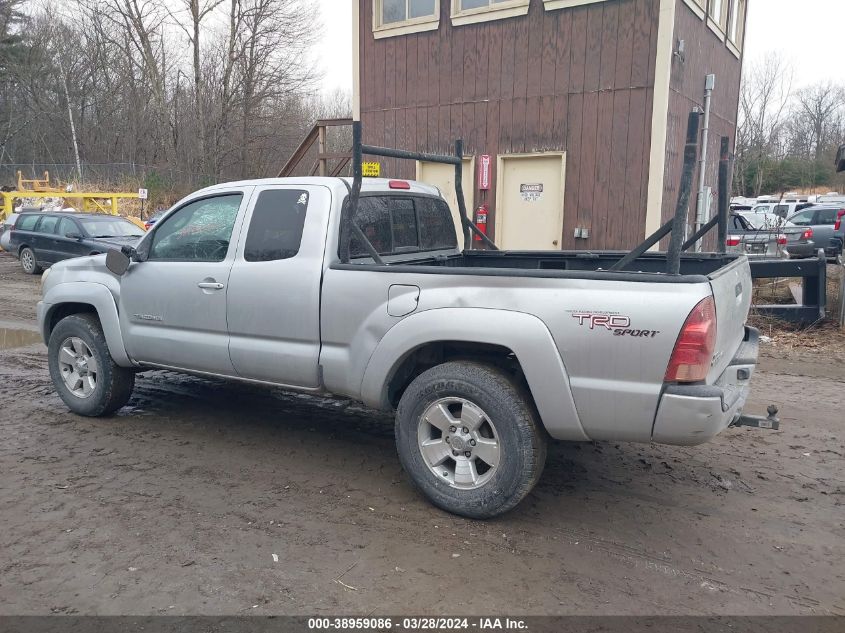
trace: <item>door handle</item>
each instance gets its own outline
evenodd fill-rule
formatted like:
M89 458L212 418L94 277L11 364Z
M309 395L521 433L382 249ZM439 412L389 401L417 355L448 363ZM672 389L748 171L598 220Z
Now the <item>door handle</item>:
M201 282L197 284L200 289L207 290L221 290L225 287L224 284L217 282Z

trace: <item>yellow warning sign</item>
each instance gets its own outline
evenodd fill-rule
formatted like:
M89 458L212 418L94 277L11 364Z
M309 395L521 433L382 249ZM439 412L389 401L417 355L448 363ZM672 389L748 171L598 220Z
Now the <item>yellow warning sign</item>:
M380 177L380 167L381 167L379 162L362 162L362 175L365 177Z

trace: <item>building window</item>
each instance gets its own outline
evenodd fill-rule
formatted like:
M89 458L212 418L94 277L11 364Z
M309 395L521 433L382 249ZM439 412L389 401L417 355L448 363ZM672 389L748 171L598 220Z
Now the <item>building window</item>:
M606 0L543 0L544 6L546 11L570 8L604 1ZM689 3L697 0L687 0Z
M529 8L529 0L452 0L452 25L462 25L526 15Z
M728 36L729 42L733 44L738 50L742 50L745 26L746 6L747 0L733 0L730 11L730 17L728 29Z
M439 23L439 16L440 0L373 0L373 31L376 38L386 37L430 30L437 30Z
M707 0L684 0L688 7L700 18L704 18L706 14L707 4Z
M728 15L728 0L709 0L709 9L708 13L710 18L709 23L723 33L725 33L727 29Z

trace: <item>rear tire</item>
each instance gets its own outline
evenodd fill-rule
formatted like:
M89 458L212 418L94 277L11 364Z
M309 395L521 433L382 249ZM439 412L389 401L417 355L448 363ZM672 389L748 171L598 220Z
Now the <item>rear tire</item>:
M42 272L41 268L38 264L34 251L28 247L21 248L19 255L19 261L24 272L28 274L38 274Z
M428 370L416 378L402 395L396 415L396 440L400 461L413 482L434 505L454 514L477 519L492 518L513 509L535 486L545 465L547 437L526 391L494 366L475 362L462 361L445 363Z
M80 415L91 417L107 416L124 406L130 399L134 386L135 374L132 370L116 365L110 354L101 325L96 315L87 313L69 316L61 320L52 331L48 347L48 359L51 378L58 393L70 410Z

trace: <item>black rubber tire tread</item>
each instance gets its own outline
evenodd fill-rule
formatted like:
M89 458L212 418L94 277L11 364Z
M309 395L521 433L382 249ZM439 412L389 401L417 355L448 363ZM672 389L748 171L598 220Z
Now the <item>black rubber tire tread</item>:
M33 275L42 273L43 269L38 265L34 250L29 247L23 247L19 253L19 261L21 260L23 255L24 251L29 251L32 255L34 266L31 271L27 271L22 264L21 269L27 274L31 274Z
M531 399L524 389L495 366L475 361L452 361L434 367L422 373L411 383L402 396L396 414L396 440L400 461L415 486L436 506L451 513L474 519L489 519L507 512L517 506L538 482L545 464L547 449L547 435L539 420ZM417 439L418 420L433 402L448 396L460 397L477 404L491 417L500 441L501 459L497 472L487 484L475 490L455 489L432 473L420 454Z
M125 405L131 397L135 381L135 371L116 365L112 358L99 320L95 314L85 313L65 317L54 328L49 339L48 352L49 369L52 381L60 396L70 410L77 414L89 417L102 417L110 415ZM62 342L70 337L78 337L86 343L96 358L99 369L95 391L89 397L84 399L74 396L66 386L61 376L58 363L58 356Z

